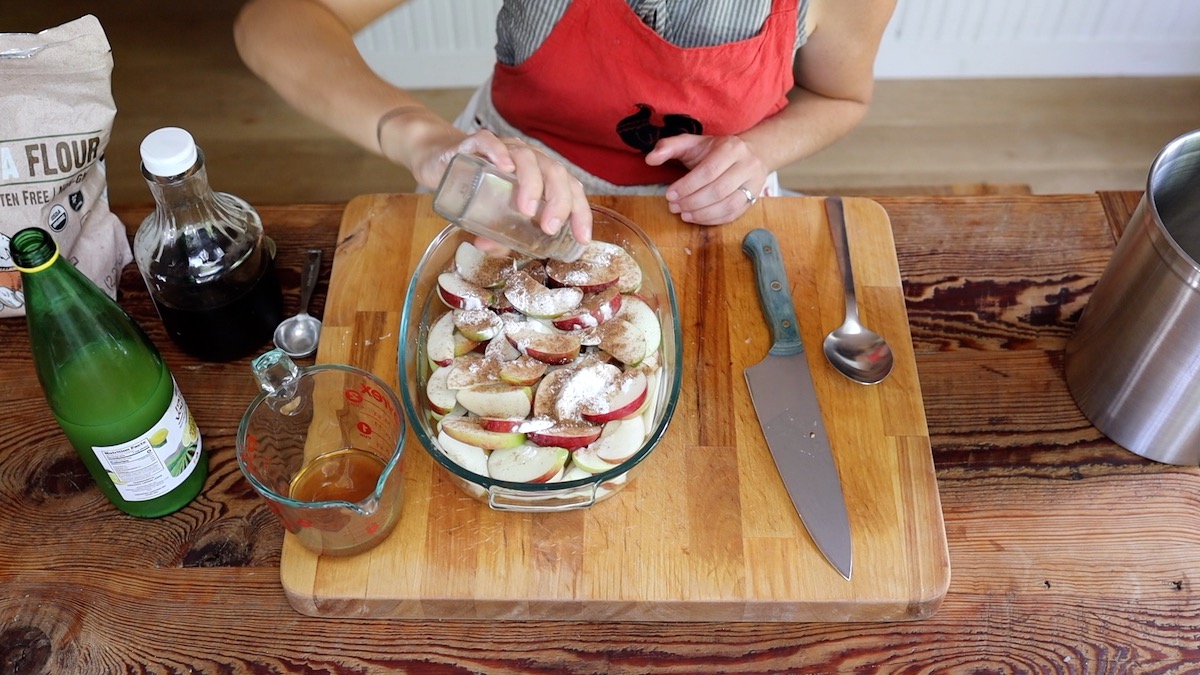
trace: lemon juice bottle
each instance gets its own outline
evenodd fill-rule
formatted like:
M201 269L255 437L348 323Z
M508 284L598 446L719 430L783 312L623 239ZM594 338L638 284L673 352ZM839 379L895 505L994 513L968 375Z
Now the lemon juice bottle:
M194 420L161 354L136 323L120 307L58 253L58 245L45 230L30 228L19 231L10 242L13 260L21 274L30 339L39 380L55 418L105 496L122 511L138 517L160 517L184 507L199 493L207 476L207 461Z

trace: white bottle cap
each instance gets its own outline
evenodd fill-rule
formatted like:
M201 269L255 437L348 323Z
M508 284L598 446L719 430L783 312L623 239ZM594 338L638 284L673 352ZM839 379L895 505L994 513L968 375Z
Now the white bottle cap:
M150 174L163 177L177 176L189 170L197 161L197 149L193 137L186 130L176 127L159 128L145 137L140 146L140 152L143 165Z

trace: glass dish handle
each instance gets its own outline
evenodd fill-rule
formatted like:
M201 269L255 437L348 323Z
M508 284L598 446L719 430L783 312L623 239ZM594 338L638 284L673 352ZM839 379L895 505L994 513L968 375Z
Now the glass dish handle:
M586 508L596 503L598 484L592 484L583 486L543 492L532 494L499 486L489 486L488 491L488 503L491 508L500 511L535 512L559 512Z

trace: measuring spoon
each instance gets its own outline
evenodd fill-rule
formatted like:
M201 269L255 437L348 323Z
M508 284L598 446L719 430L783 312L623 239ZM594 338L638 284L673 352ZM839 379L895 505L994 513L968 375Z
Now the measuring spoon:
M307 260L301 276L301 288L300 313L284 320L276 328L273 339L275 346L290 356L296 358L309 356L316 350L322 326L322 322L308 314L308 306L319 275L322 253L321 249L310 249L307 253Z

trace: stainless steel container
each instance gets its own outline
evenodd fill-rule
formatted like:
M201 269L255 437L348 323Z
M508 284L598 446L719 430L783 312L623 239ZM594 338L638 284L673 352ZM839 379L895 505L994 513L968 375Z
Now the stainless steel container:
M1077 404L1090 421L1110 439L1134 453L1159 462L1184 465L1200 465L1200 192L1200 129L1178 137L1162 149L1152 163L1145 191L1066 348L1066 381Z

